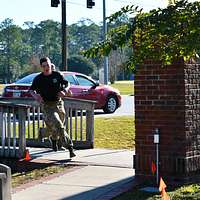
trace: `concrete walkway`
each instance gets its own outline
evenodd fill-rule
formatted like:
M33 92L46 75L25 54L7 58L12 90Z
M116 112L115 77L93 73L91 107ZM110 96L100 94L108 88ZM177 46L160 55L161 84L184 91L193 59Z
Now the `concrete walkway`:
M32 158L31 162L62 162L79 166L74 168L68 172L59 175L53 178L45 180L34 185L29 186L22 190L16 192L12 194L12 200L84 200L106 200L111 199L121 193L134 186L134 170L132 165L133 159L133 151L125 150L94 149L84 150L77 150L76 152L77 156L71 160L69 158L68 151L53 152L49 149L37 149L33 148L35 149L30 149L31 158Z

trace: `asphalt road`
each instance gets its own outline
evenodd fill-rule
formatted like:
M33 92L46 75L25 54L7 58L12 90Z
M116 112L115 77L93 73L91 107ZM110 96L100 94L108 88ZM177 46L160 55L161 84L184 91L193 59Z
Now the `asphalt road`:
M104 117L123 116L134 116L134 96L122 95L122 103L121 107L117 109L114 113L110 114L104 114L103 110L95 110L95 116L102 117L100 116Z

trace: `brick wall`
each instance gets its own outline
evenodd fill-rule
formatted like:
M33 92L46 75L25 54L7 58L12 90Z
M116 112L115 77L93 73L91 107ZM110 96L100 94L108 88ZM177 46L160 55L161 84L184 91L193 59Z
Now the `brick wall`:
M151 162L156 160L156 147L153 141L154 132L155 128L160 128L159 158L160 160L160 175L168 177L182 177L186 178L200 169L200 66L192 64L187 65L181 64L176 64L163 67L158 64L147 64L139 69L135 77L135 117L136 139L136 155L134 160L137 177L144 176L152 176L151 167Z

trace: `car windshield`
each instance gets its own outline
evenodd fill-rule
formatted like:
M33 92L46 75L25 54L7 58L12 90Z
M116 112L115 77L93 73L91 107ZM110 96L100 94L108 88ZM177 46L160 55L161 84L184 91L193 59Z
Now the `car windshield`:
M20 79L14 83L19 84L32 84L33 79L38 75L38 73L34 73L32 74L31 74L27 76L23 77L25 78Z

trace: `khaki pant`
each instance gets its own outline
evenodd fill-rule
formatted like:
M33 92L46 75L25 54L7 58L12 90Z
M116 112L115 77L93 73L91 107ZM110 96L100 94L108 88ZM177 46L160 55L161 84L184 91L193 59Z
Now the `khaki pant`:
M61 100L54 102L44 102L42 105L42 109L44 117L44 120L46 125L46 129L43 130L43 136L46 137L51 136L53 140L60 140L62 144L65 148L68 148L73 145L72 141L66 131L64 125L65 119L65 115L64 102Z

